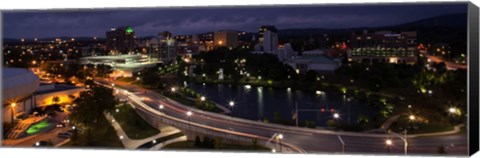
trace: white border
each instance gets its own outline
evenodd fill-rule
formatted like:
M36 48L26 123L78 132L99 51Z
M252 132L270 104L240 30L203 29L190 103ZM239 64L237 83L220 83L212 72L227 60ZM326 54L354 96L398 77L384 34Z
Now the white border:
M308 0L258 0L225 1L205 0L196 1L186 0L155 1L149 0L40 0L4 0L0 6L0 10L23 9L50 9L55 8L59 9L86 8L119 8L152 7L159 6L157 7L174 6L218 6L241 5L251 5L296 4L329 4L370 3L398 3L431 2L464 2L467 0L447 0L449 1L441 0L340 0L330 1ZM479 0L472 0L477 1Z

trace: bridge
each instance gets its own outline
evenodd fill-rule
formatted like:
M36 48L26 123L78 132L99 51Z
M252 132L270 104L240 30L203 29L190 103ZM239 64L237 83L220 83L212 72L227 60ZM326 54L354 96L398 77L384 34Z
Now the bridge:
M166 124L177 128L186 134L188 139L192 140L197 136L221 137L226 142L232 142L248 144L252 144L252 141L257 140L259 144L280 152L287 152L304 153L313 152L317 153L321 152L336 153L346 152L351 153L385 153L390 152L400 154L404 154L404 141L400 138L392 134L380 134L348 132L303 128L253 121L200 110L177 102L161 95L156 92L122 82L115 82L115 88L116 95L124 97L131 101L139 115L154 127L159 127ZM408 145L408 154L416 154L414 153L424 154L428 153L435 154L440 145L450 145L447 149L448 153L457 154L466 154L468 149L467 138L465 134L456 134L448 133L448 135L423 136L411 135L407 135ZM279 141L270 141L273 135L283 134L283 138ZM104 85L111 87L111 82L104 80L97 80ZM388 148L385 142L388 139L392 140Z

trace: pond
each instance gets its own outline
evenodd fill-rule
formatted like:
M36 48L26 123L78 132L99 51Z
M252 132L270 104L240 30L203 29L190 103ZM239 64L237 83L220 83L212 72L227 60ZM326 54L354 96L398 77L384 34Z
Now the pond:
M276 118L281 117L284 122L295 123L292 118L297 104L298 110L299 125L306 121L314 121L316 125L325 127L327 120L332 119L336 112L339 116L338 121L351 124L356 124L358 116L364 116L371 118L378 113L378 110L364 102L359 101L339 92L309 91L296 90L292 88L276 88L256 86L244 85L216 84L189 83L185 82L183 84L196 91L205 95L209 99L225 107L232 109L231 116L254 120L262 120L266 118L271 122ZM233 108L230 108L229 104L230 100L235 102Z

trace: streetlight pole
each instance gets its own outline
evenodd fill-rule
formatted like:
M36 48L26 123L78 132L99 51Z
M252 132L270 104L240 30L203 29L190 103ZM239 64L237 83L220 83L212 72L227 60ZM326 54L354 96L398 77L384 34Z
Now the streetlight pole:
M298 109L298 104L296 101L295 106L295 116L296 126L298 127L299 122Z
M235 105L235 102L233 101L229 101L229 106L231 109L232 114L233 113L233 109ZM231 115L232 117L234 116L232 115Z
M345 144L343 140L340 135L337 134L338 139L339 139L342 144L342 153L345 153Z
M407 155L408 151L408 142L407 131L405 128L404 135L405 136L401 136L401 135L394 132L390 132L394 135L398 137L403 141L404 141L404 154Z
M391 147L393 144L392 140L390 138L385 141L385 142L387 146L387 150L390 154L391 150Z
M277 135L277 139L279 142L280 148L280 152L282 152L282 146L283 134L279 134Z
M190 117L193 113L190 111L189 111L185 114L187 114L188 126L189 130L190 128Z
M13 125L15 118L15 111L16 103L14 102L12 103L11 104L12 118L11 124L12 123Z

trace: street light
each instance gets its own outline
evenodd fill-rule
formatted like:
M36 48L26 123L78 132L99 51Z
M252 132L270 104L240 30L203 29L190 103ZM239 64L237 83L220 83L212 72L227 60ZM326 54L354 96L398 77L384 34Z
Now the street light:
M339 119L339 117L340 117L338 113L334 113L333 116L334 119Z
M175 86L174 88L173 86L171 89L172 92L175 92L176 90Z
M451 107L450 106L449 111L451 114L455 114L457 110L456 109L455 107Z
M393 143L391 139L387 139L385 142L387 146L388 152L390 152L391 148L391 146Z
M283 136L283 135L284 134L279 134L278 137L281 141L284 137Z
M163 109L164 107L161 103L159 106L159 109Z
M393 144L392 140L391 139L387 139L386 141L386 145L390 145L389 146Z
M404 154L407 155L408 151L408 142L407 131L405 128L404 134L403 136L397 133L393 132L390 131L390 130L387 132L391 133L395 136L401 139L404 143ZM386 143L389 147L389 153L390 151L390 147L393 143L391 139L387 139L386 142Z
M229 106L231 110L232 113L233 111L233 109L235 105L235 102L232 100L228 102ZM233 115L230 116L233 117Z
M279 141L280 147L280 152L282 152L282 141L284 137L283 134L281 134L281 133L277 135L277 141Z
M417 118L413 115L409 115L409 120L411 121L413 121Z
M201 99L201 101L205 101L206 100L205 96L203 96L199 99Z
M186 112L188 123L189 129L190 127L190 116L194 114L190 111L188 111Z
M11 121L13 125L15 118L15 110L16 104L17 103L13 102L11 104L12 117L12 121Z

